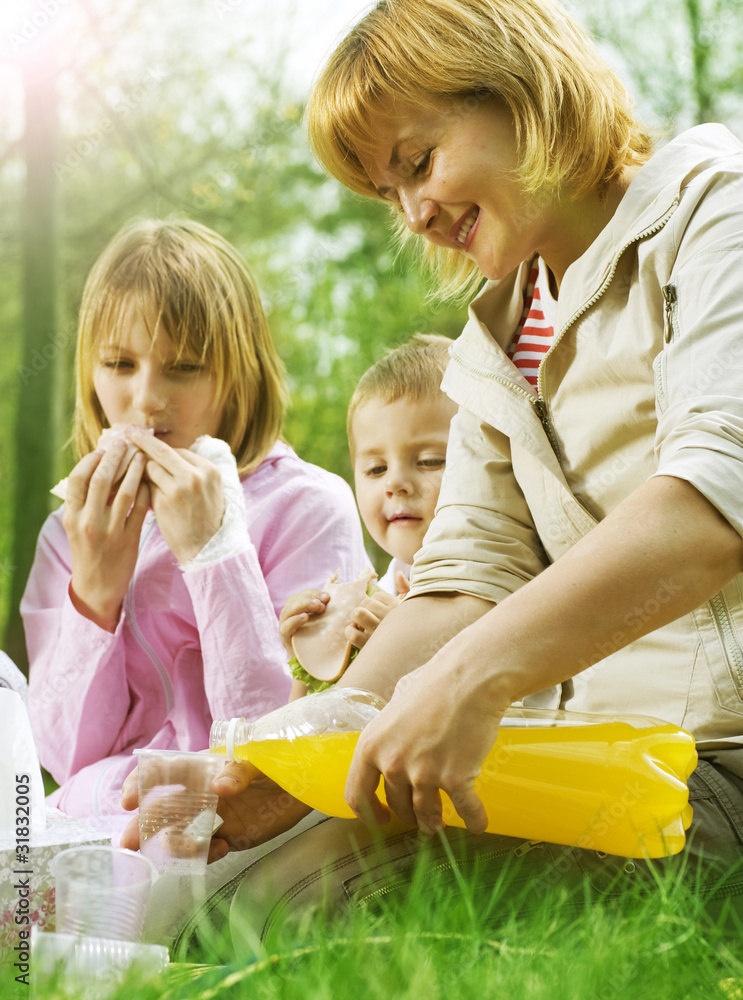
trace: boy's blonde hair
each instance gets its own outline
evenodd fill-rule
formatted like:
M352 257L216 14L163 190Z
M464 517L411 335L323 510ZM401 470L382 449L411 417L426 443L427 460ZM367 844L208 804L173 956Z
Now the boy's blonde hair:
M371 399L381 399L386 403L391 403L403 398L415 401L434 396L441 392L440 386L449 358L450 339L441 335L416 333L406 343L390 349L363 374L356 387L349 403L347 419L347 432L350 450L353 455L354 445L352 429L353 418L358 410Z
M591 39L556 0L381 0L348 34L329 59L314 86L307 109L310 142L320 163L345 186L366 196L379 197L358 157L374 149L374 121L394 118L397 105L416 105L426 109L445 107L452 116L464 115L487 100L496 100L513 117L521 159L519 178L527 193L564 188L576 196L603 191L626 165L645 162L652 153L653 140L635 115L632 102L622 82L598 54ZM397 229L401 240L418 240L420 254L439 282L437 297L460 296L481 278L477 266L460 252L437 246L406 232L402 218Z
M198 357L216 383L215 408L225 405L218 436L229 443L242 476L258 465L280 435L287 402L283 364L272 341L258 291L248 267L236 249L215 232L191 220L140 220L130 223L117 233L94 265L85 285L80 311L76 359L76 400L73 440L78 459L93 449L107 422L94 389L93 376L102 343L116 342L132 309L145 319L155 318L150 331L153 341L160 327L169 335L179 356Z

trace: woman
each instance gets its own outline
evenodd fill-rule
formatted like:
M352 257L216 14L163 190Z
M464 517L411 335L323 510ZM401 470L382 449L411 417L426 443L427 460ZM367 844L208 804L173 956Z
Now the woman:
M389 805L401 822L431 832L442 827L440 789L450 794L471 833L444 832L451 852L494 855L497 868L525 850L516 840L482 835L486 813L472 786L506 707L524 697L577 711L658 716L694 732L703 759L690 783L695 815L688 850L711 864L700 885L720 876L714 865L740 856L743 832L734 818L743 805L743 539L743 392L739 340L743 311L737 280L743 219L743 148L721 125L693 128L654 153L652 138L636 118L625 89L569 15L551 0L533 7L518 0L382 0L343 40L318 79L309 106L310 137L321 163L348 188L389 204L403 231L417 239L442 295L464 293L485 278L442 384L461 409L453 422L438 512L413 565L411 595L383 623L340 682L392 698L360 738L345 795L356 812L384 823L389 814L374 795L382 773ZM272 894L260 897L258 865L232 904L246 916L251 899L251 932L264 933L275 907L310 896L312 858L350 857L349 838L365 836L353 822L329 821L272 852ZM527 855L536 874L551 867L565 883L607 886L618 876L645 878L648 864L544 845ZM220 833L222 852L252 812L249 786ZM411 867L416 844L384 833L396 868ZM243 792L249 773L234 764L233 792ZM560 875L555 863L569 853L571 861Z
M409 232L422 239L445 294L491 278L470 309L470 321L456 345L443 387L462 408L454 423L439 513L414 566L411 595L345 681L390 693L425 635L424 670L413 676L361 742L347 791L353 804L386 815L372 794L381 771L394 813L429 830L440 825L439 787L456 796L471 831L484 829L484 812L471 787L504 710L515 700L562 684L554 697L573 710L653 714L690 728L703 749L743 744L740 640L743 527L738 500L743 482L743 380L733 359L743 316L737 281L743 183L742 147L721 125L694 128L655 154L620 82L594 53L587 37L556 3L533 7L514 0L388 0L376 7L340 46L319 78L309 110L310 135L324 167L354 190L389 202ZM528 309L545 323L551 304L555 316L541 343L552 348L535 373L523 344Z

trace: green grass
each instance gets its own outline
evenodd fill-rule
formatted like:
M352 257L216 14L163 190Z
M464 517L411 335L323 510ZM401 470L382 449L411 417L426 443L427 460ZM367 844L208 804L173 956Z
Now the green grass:
M478 893L475 881L462 881L452 896L451 884L423 893L424 877L417 878L405 899L326 918L316 913L278 928L260 955L246 956L228 965L210 966L207 951L201 957L205 965L171 965L167 987L125 986L116 997L174 1000L270 1000L453 1000L475 997L527 1000L743 1000L743 966L739 934L725 935L684 887L667 877L650 896L632 892L618 899L596 903L557 892L525 916L512 911L515 892L506 879L488 894Z

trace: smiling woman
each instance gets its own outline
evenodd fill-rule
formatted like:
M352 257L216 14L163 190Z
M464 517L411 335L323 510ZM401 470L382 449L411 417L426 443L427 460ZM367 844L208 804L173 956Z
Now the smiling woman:
M512 217L518 227L543 211L545 195L566 187L577 196L601 191L629 165L643 163L653 150L647 129L635 118L631 99L621 81L600 57L586 33L558 4L433 2L379 3L341 42L318 78L308 105L309 138L320 162L348 188L368 196L386 197L367 170L375 154L411 183L426 175L441 138L465 163L474 155L495 155L492 167L473 166L481 181L502 170L523 201ZM474 199L449 243L436 238L420 249L433 270L440 296L471 289L482 277L477 262L458 253L462 226L472 221L479 203ZM478 115L495 116L489 123L478 119Z
M116 235L94 266L83 294L78 338L75 438L79 461L68 477L65 505L44 524L22 606L30 663L30 714L41 761L61 785L52 801L71 816L115 816L110 825L122 828L121 786L134 765L133 748L204 750L212 718L261 715L287 700L290 676L278 632L278 615L290 593L323 583L335 570L353 578L367 563L351 490L340 478L304 462L279 438L286 400L282 364L271 339L256 287L244 260L216 233L190 220L134 222ZM126 430L101 448L103 430L122 423ZM121 478L117 469L131 444L138 450Z
M331 820L283 845L249 870L233 916L257 941L285 909L407 892L420 844L403 830L416 825L435 838L437 868L483 861L476 889L486 898L510 867L541 893L546 885L582 900L619 892L631 881L652 892L661 867L709 900L723 898L740 921L743 791L743 388L738 368L718 363L737 349L743 316L739 277L743 203L743 146L720 125L705 125L680 135L656 152L624 88L569 13L553 0L381 0L349 33L321 70L307 110L314 151L330 173L356 192L388 202L434 263L435 293L447 296L481 283L462 336L454 343L442 387L460 409L453 418L436 514L413 563L410 593L383 620L338 684L373 691L390 701L360 736L346 784L345 799L357 815L384 824L393 812L402 824L375 837L353 820ZM694 816L685 850L661 864L597 855L575 843L569 851L533 841L484 834L489 819L474 786L507 708L515 702L613 717L628 712L664 720L693 732L701 760L688 785ZM233 815L251 806L250 780L234 764ZM470 833L460 836L443 828L442 794L447 793ZM622 810L606 786L603 808ZM698 375L714 362L715 380ZM381 775L387 807L376 796Z

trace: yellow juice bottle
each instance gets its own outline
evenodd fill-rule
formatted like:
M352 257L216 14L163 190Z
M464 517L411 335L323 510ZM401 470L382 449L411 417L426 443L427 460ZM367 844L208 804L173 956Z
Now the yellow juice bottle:
M691 818L686 781L697 763L693 737L676 726L636 715L615 719L561 711L510 709L503 720L496 743L485 760L474 786L487 811L489 832L586 848L629 857L661 857L681 851ZM300 801L331 816L353 816L343 797L345 782L361 729L378 711L383 703L364 701L373 696L351 689L333 689L298 700L251 724L241 720L216 722L212 728L211 749L252 763ZM444 795L444 820L451 826L464 826L451 801ZM381 781L378 794L384 801L384 789Z

